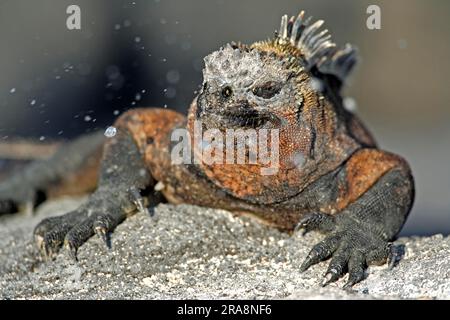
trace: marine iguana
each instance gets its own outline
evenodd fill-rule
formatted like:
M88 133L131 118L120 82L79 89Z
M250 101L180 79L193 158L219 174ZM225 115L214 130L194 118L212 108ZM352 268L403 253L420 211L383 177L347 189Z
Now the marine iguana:
M297 17L283 16L280 29L274 38L249 45L237 43L228 44L204 58L203 85L191 105L187 117L169 109L145 108L129 110L115 122L116 135L106 139L102 133L86 135L59 147L49 159L35 161L0 182L0 211L7 212L24 206L31 210L36 204L38 194L57 195L68 193L93 191L88 201L76 210L57 217L44 219L34 230L36 243L44 255L51 257L63 246L76 258L78 248L95 234L106 240L109 233L129 215L145 210L149 202L158 202L154 187L171 203L186 203L229 210L238 214L250 214L262 221L287 232L302 229L306 232L316 230L326 234L325 239L313 247L300 268L304 270L317 263L331 257L323 285L335 281L348 272L347 288L364 279L365 268L369 264L395 260L396 251L391 242L401 229L411 209L414 197L414 183L409 165L401 157L379 149L373 137L356 115L344 108L341 90L357 60L357 51L351 44L338 49L327 30L321 31L323 20L312 23L302 11ZM228 129L279 130L279 162L276 173L269 175L260 174L264 163L200 163L175 164L170 157L175 143L170 139L174 130L184 128L193 133L196 121L200 121L203 129L217 129L220 133ZM202 153L202 147L193 143L191 153Z

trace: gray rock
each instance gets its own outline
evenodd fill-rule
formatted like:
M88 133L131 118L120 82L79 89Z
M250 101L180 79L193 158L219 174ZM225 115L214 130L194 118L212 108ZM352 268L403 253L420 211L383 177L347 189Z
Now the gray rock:
M35 216L14 215L0 218L0 299L165 299L169 298L242 299L392 299L403 298L426 299L450 299L450 238L439 235L426 238L401 238L397 242L405 245L404 257L393 270L387 270L386 266L372 267L368 270L368 278L354 287L352 292L341 290L346 278L323 289L319 285L327 266L326 261L303 273L298 272L299 266L313 244L323 237L315 232L302 237L297 234L291 236L260 224L249 218L237 218L225 211L186 206L158 205L153 216L137 214L118 226L112 236L112 250L108 250L98 238L94 237L79 249L79 264L73 263L65 252L61 252L54 261L42 261L36 250L31 236L33 228L42 218L62 213L77 207L84 200L68 198L44 204Z

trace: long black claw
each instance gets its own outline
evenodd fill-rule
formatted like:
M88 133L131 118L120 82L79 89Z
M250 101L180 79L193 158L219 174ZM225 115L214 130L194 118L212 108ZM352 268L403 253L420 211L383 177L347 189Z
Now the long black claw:
M101 226L98 226L94 227L94 230L97 235L103 242L108 249L111 249L111 243L109 233L107 229L105 227Z
M60 230L56 230L46 233L44 237L39 234L35 234L35 238L38 242L39 248L43 256L48 260L52 259L56 256L59 251L60 247L62 246L65 232L63 226Z
M43 236L39 234L35 234L34 237L37 248L41 251L42 251L44 243L44 238Z
M364 254L358 253L352 255L348 263L348 268L349 278L347 282L344 286L343 288L345 289L349 289L355 284L363 280L365 276L365 266L366 266Z
M354 284L355 284L357 283L353 280L351 280L349 279L346 284L342 287L345 290L351 290Z
M68 251L69 256L74 262L78 262L77 251L78 253L78 247L73 243L67 240L66 239L65 246L67 253Z
M347 282L343 287L343 289L349 289L353 287L353 285L357 284L358 283L364 279L365 275L364 271L362 270L361 272L355 273L351 273L349 274L349 278Z
M330 256L337 248L339 240L339 236L332 236L327 238L318 244L313 247L304 261L300 268L300 271L303 272L307 270L311 266L319 262L324 260Z
M51 260L57 252L57 250L53 250L53 248L50 243L51 242L46 242L44 239L44 243L42 249L43 254L46 260Z
M300 268L300 272L303 272L313 265L325 259L329 256L329 254L325 248L319 244L314 247L313 248L305 259Z
M336 272L332 271L333 272L328 272L325 276L323 282L322 280L321 286L324 287L331 283L336 281L340 278L340 274Z
M107 238L106 236L106 232L107 234L106 228L99 226L98 226L94 228L94 230L97 236L106 243Z
M132 203L135 205L139 213L148 213L148 210L145 205L145 201L143 197L141 195L139 191L136 187L132 187L128 189Z
M310 267L316 263L320 261L314 257L310 254L304 261L300 267L300 272L304 272L305 271Z
M389 251L388 256L388 269L391 270L393 269L398 260L400 260L401 257L403 252L400 246L397 246L392 243L389 243L388 248Z
M112 246L111 241L111 236L110 238L111 233L114 229L124 218L123 213L118 210L113 210L107 214L103 214L99 215L93 223L93 228L95 232L104 242L108 249L111 249Z
M344 273L348 263L350 253L348 248L344 247L340 247L333 255L333 257L330 263L326 273L324 283L323 281L322 286L325 286L332 282L337 281Z

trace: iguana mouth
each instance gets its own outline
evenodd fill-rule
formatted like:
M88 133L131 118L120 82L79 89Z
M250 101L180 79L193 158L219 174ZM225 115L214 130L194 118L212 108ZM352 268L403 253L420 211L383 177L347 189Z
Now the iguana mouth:
M227 126L230 126L230 128L250 128L254 129L263 128L277 128L281 124L281 120L275 115L271 113L257 110L253 108L238 108L228 109L224 111L217 113L220 118L222 123Z
M259 128L264 126L270 120L270 116L267 114L259 112L254 109L237 109L232 111L228 110L219 114L219 115L224 121L224 122L233 127L252 128Z
M247 102L238 102L232 106L228 106L225 108L206 108L207 101L204 98L203 94L200 94L197 99L196 116L197 120L209 118L214 124L219 126L222 128L234 129L241 128L253 128L251 129L265 128L269 129L274 128L279 128L283 121L277 116L269 112L257 110Z

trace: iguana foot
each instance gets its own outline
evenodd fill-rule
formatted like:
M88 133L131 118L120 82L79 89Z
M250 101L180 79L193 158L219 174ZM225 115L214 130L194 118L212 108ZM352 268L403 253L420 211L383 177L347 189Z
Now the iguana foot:
M136 188L131 188L127 190L108 190L100 189L95 192L86 203L76 210L61 216L48 218L39 223L36 227L34 231L35 240L42 254L47 258L51 258L55 257L61 247L65 248L73 259L77 261L77 252L79 247L83 244L96 233L110 248L109 234L127 215L137 211L146 211L145 202Z
M397 248L368 228L362 223L354 220L344 214L335 217L318 213L306 216L299 224L300 228L309 231L315 230L320 231L331 231L329 235L322 241L314 246L299 269L303 272L311 266L332 257L322 283L322 287L336 281L347 273L349 274L348 280L344 287L346 290L365 278L365 273L366 267L370 264L382 264L389 260L389 266L392 267L398 256Z

